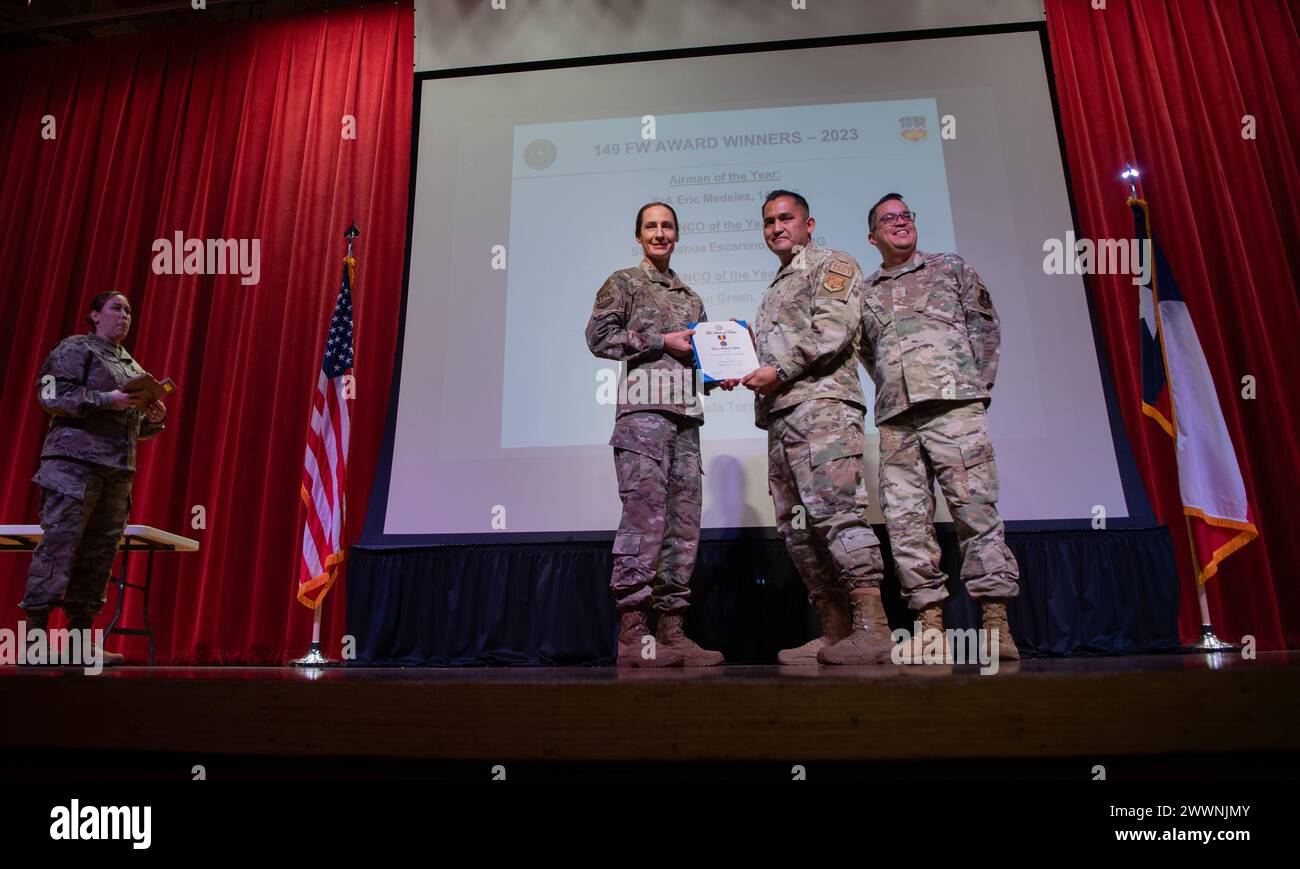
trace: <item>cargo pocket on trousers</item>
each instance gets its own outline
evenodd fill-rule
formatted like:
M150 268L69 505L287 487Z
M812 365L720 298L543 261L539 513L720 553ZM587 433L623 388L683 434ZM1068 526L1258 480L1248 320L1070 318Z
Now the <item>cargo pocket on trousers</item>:
M612 447L646 456L657 463L661 460L663 453L662 445L658 443L653 439L638 436L636 432L616 427L608 443Z
M43 488L81 501L85 501L86 487L85 472L82 468L70 467L57 459L43 461L31 480Z
M27 574L29 578L29 583L33 581L42 584L46 583L53 574L54 566L53 559L47 555L43 557L33 557Z
M862 432L851 429L843 429L835 431L813 435L808 438L810 466L816 468L838 459L861 456L863 452Z
M688 468L696 468L702 476L704 473L702 458L702 452L697 449L693 450L689 449L681 449L680 453L681 457L681 464Z
M874 567L880 565L880 557L879 553L880 541L871 528L864 526L862 527L850 527L840 532L835 539L834 546L849 556L849 560L855 562L866 562ZM877 549L875 553L861 551L873 548Z
M795 467L794 471L801 501L807 509L810 520L819 521L829 519L836 515L865 509L867 497L863 479L861 457L863 450L861 429L847 428L808 436L809 471L804 472Z
M964 444L960 447L970 501L974 503L994 504L998 501L999 485L992 445L983 436L980 440Z
M658 444L639 437L633 432L616 428L608 443L614 448L614 457L619 488L620 497L624 497L642 487L643 481L658 472L662 456L662 449Z
M643 536L641 533L620 533L615 536L613 547L613 555L620 556L635 555L639 553Z
M963 582L973 579L992 576L1016 575L1016 562L1014 556L1004 542L989 541L980 547L971 546L964 557L960 577Z

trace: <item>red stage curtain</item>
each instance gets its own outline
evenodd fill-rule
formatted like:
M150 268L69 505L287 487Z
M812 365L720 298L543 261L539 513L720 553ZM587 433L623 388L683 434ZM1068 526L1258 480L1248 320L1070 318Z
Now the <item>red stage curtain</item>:
M1198 329L1250 495L1260 537L1226 560L1206 588L1219 636L1235 639L1254 634L1261 648L1300 647L1300 594L1294 549L1300 535L1299 413L1294 405L1300 378L1300 177L1295 156L1300 143L1300 45L1297 6L1287 0L1108 0L1100 11L1087 0L1046 0L1046 13L1070 175L1082 235L1093 238L1132 238L1134 228L1119 175L1126 160L1143 172L1139 192L1151 203L1152 225L1170 261ZM1159 517L1171 527L1184 588L1179 630L1186 640L1199 635L1199 618L1171 439L1140 412L1136 293L1128 277L1094 277L1090 283L1131 441ZM1256 139L1243 139L1243 116L1255 117ZM1243 377L1255 377L1257 398L1243 399Z
M180 383L164 434L141 447L131 520L200 539L199 553L157 556L151 610L161 663L276 663L306 649L312 616L295 598L304 510L299 494L306 434L327 327L341 276L342 233L354 219L361 230L355 291L356 386L348 486L349 541L360 532L382 437L400 304L408 186L413 20L409 2L68 44L0 55L7 96L0 104L0 255L4 317L0 317L0 404L5 410L0 477L0 522L38 522L38 489L31 483L47 418L35 402L35 377L43 358L61 337L80 331L89 298L107 288L126 292L136 312L128 347L147 370ZM260 239L260 283L245 287L237 275L154 275L151 244L179 231L187 238ZM0 554L0 624L15 624L30 557ZM344 624L344 587L338 583L326 603L323 639L337 657ZM142 638L109 641L139 662L148 654ZM190 527L195 506L206 510L206 530ZM56 139L42 139L44 117L53 117ZM344 138L344 115L355 116L355 138ZM141 617L134 591L129 620Z

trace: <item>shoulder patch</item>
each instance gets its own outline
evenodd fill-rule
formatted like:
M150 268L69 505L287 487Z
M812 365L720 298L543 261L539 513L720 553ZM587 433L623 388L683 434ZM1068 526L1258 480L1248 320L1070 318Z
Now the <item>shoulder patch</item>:
M834 274L849 278L853 277L854 271L852 264L842 260L833 258L829 266L829 271Z
M615 297L613 292L607 287L602 287L598 292L596 298L596 307L602 309L610 307L613 305Z
M822 285L826 295L832 298L841 298L846 297L848 292L846 278L838 273L828 276Z
M978 303L984 308L989 309L992 307L992 303L990 295L982 283L979 284L978 299Z

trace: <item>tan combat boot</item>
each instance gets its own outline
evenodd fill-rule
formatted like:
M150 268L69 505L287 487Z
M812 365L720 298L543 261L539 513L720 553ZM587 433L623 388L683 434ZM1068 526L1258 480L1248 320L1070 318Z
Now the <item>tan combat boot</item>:
M639 610L627 610L622 612L618 639L617 658L617 665L625 667L650 668L682 666L682 654L655 642L644 643L642 638L651 637L648 631L645 612Z
M120 665L125 661L125 656L119 653L111 652L98 646L98 654L102 655L102 666L106 667ZM90 631L93 624L93 618L77 616L69 618L69 630ZM93 642L88 641L83 648L83 654L86 664L96 656L96 648Z
M801 646L780 651L777 656L779 664L792 666L815 665L818 660L818 654L823 647L838 642L848 636L851 629L849 614L845 596L841 593L835 593L828 597L819 598L814 604L822 623L822 635L811 640Z
M990 633L997 630L998 642L998 659L1003 660L1019 660L1020 655L1009 627L1007 612L1004 600L982 602L982 624L984 631L982 643L987 643ZM989 658L987 647L981 650Z
M698 667L713 666L723 663L724 657L721 652L702 648L683 633L684 616L679 613L662 613L659 618L657 629L658 648L661 652L666 649L680 654L682 658L682 665L686 667Z
M818 653L817 658L820 663L846 665L873 664L890 664L893 643L879 588L865 588L852 590L849 595L853 616L853 631L844 639L834 644L823 647Z
M898 644L897 651L899 661L905 664L952 663L952 653L948 646L943 624L942 611L940 604L935 604L918 611L912 630L915 631L910 639ZM938 643L938 651L934 648Z

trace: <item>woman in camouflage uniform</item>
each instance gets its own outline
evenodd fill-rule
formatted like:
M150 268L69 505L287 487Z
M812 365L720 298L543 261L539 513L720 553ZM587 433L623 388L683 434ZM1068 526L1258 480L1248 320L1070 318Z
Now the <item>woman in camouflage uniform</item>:
M682 632L700 531L702 475L699 435L704 410L697 394L690 324L707 320L703 302L668 266L679 234L675 211L664 202L651 202L637 212L635 237L645 254L638 266L614 272L599 289L585 334L590 351L598 357L626 362L626 372L620 386L615 428L611 438L623 512L613 548L614 562L611 585L620 614L617 664L632 667L711 666L724 662L722 653L700 647ZM649 638L647 616L651 606L659 613L656 636Z
M40 467L33 480L42 488L41 511L42 539L34 553L22 602L29 628L46 628L52 607L63 606L71 629L88 630L103 605L110 572L129 510L137 441L155 436L164 428L166 409L160 401L141 408L120 388L131 379L145 373L122 345L131 325L131 306L124 294L109 291L93 298L87 320L93 332L65 338L52 350L41 369L37 387L39 404L52 416L42 449ZM104 664L120 663L123 656L104 652Z

